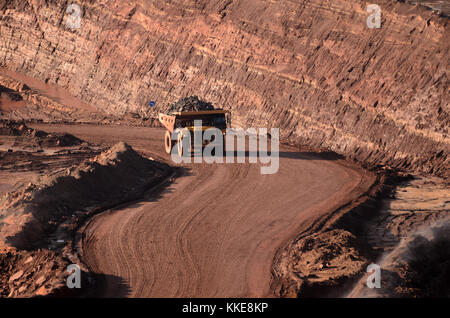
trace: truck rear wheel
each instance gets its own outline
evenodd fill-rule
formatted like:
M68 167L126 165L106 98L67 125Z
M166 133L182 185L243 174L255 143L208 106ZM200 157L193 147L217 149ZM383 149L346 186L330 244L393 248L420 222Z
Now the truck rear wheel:
M165 136L165 150L167 154L170 154L174 145L172 140L171 137L171 133L168 131L166 131Z

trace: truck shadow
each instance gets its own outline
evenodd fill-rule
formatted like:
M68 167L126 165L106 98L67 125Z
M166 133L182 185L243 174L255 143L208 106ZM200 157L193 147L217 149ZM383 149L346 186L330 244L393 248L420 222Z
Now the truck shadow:
M291 159L310 160L341 160L345 159L345 157L334 152L310 152L288 151L270 152L270 151L260 154L258 152L246 151L243 152L235 151L233 152L224 152L223 155L224 156L235 158L268 158L268 159L276 157L281 158ZM196 157L201 156L214 158L214 155L210 156L192 152L190 157Z

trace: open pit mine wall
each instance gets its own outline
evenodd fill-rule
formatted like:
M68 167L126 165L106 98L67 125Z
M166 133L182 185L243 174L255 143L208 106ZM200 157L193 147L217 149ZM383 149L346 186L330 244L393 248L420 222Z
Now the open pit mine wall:
M71 30L66 26L69 15L66 10L71 1L8 1L0 0L0 65L66 88L74 95L102 110L111 113L137 112L147 116L154 116L180 97L195 95L232 111L234 127L280 127L281 141L296 145L305 144L334 151L372 166L382 164L419 173L430 173L448 176L449 124L449 19L421 6L383 0L374 1L381 7L382 25L380 29L369 29L366 23L368 2L356 0L325 1L318 0L302 1L232 0L127 1L111 0L73 1L80 5L82 14L80 28ZM156 106L149 110L148 103L156 100Z

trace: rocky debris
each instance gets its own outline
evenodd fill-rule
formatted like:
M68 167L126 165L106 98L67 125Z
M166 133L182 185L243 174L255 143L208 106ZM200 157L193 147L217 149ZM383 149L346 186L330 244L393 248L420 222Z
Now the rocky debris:
M15 121L0 119L0 135L14 136L18 136L22 134L25 127L26 126L21 127L21 124Z
M1 104L1 99L4 97L11 101L19 101L23 100L23 97L17 92L2 85L0 85L0 102Z
M142 157L126 144L120 142L94 158L88 159L78 165L52 172L40 177L36 183L31 182L25 186L7 194L0 199L0 218L10 220L0 228L0 245L12 246L17 248L46 247L45 234L55 229L56 224L60 223L77 211L83 210L89 207L104 207L113 206L137 198L142 195L145 190L167 176L172 171L167 165Z
M68 262L56 253L48 250L39 250L33 251L21 251L11 250L0 254L0 298L5 297L27 297L56 295L59 291L65 287L66 279L68 274L65 270L68 264Z
M30 128L24 123L11 120L6 120L0 120L0 135L17 136L14 146L24 146L47 147L66 147L79 145L83 143L84 141L68 133L47 133L47 132Z
M320 293L321 288L331 289L342 284L359 275L364 269L368 262L367 258L360 253L356 238L352 233L342 230L333 230L311 235L300 239L288 250L284 252L282 259L278 267L280 271L285 277L285 281L278 294L283 297L323 297L328 295Z
M181 99L171 105L167 113L176 112L198 111L202 111L213 110L215 109L213 105L209 102L204 102L206 101L201 100L196 96L192 96L188 97L182 98Z
M48 171L71 167L73 165L98 154L100 150L92 148L86 144L81 144L79 147L66 149L66 148L49 153L41 148L36 148L31 151L15 150L11 149L0 152L0 178L4 177L1 172L18 173L22 173L26 172L42 174ZM28 182L30 180L25 178Z

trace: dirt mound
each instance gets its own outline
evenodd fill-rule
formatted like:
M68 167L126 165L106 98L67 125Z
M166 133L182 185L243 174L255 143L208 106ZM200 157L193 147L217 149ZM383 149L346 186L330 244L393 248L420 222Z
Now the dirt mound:
M166 165L142 157L138 154L125 143L120 142L101 154L78 165L49 174L40 178L38 182L29 184L23 188L9 193L0 199L0 221L4 222L0 230L0 246L4 245L24 249L46 246L45 234L55 229L56 224L63 221L78 211L93 207L112 206L140 196L144 190L158 180L169 174L170 168Z
M55 147L66 147L81 145L84 141L68 133L47 133L47 132L27 127L25 123L9 120L0 120L0 135L17 136L16 140L13 146Z
M179 100L175 103L170 106L169 113L171 112L192 111L198 111L213 110L215 109L213 105L211 103L200 100L197 96L189 96L191 97L186 97Z
M322 290L330 290L333 286L337 286L358 275L368 263L367 259L361 255L357 247L357 241L355 236L348 231L340 230L333 230L315 234L303 238L297 241L293 248L286 252L280 264L281 271L285 273L292 273L290 276L290 284L286 283L279 294L284 297L296 297L300 295L303 297L323 297Z

